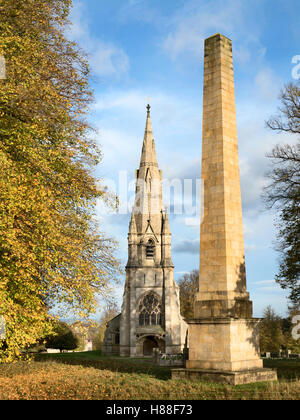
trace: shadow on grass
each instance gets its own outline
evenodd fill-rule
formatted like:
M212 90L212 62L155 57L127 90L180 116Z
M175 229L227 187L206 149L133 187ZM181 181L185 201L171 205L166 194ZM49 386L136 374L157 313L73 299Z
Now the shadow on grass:
M144 374L163 380L167 380L171 378L171 372L170 368L153 365L152 359L142 358L131 358L115 356L102 356L100 351L89 351L91 352L71 353L47 354L37 354L34 359L39 362L52 361L72 365L78 365L86 367L92 367L101 370L108 370L114 372Z
M263 362L263 366L266 368L275 368L277 371L279 381L280 380L288 380L288 381L300 379L300 360L286 359L264 359Z
M108 370L114 372L144 374L163 380L167 380L171 378L171 369L167 367L160 367L153 364L151 358L135 358L101 355L101 351L91 351L87 352L52 354L38 354L35 356L35 360L40 362L49 361L54 361L65 364L74 365L78 365L86 367L92 367L101 370ZM264 367L269 368L276 368L277 370L279 380L285 380L292 381L300 378L300 360L290 360L268 359L264 359Z

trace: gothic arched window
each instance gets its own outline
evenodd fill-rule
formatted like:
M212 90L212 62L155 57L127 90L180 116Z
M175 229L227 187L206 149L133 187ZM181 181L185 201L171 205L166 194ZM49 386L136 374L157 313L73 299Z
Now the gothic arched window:
M139 326L160 325L161 323L161 304L160 304L158 299L153 292L151 292L145 296L141 302L138 309L139 315Z
M145 311L142 311L139 315L139 325L144 325L145 323Z
M153 259L154 257L155 247L154 243L152 239L149 239L146 246L146 258L149 259Z

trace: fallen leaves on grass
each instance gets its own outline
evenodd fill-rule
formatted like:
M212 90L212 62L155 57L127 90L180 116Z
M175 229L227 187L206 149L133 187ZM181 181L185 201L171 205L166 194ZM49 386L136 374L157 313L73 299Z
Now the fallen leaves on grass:
M209 399L300 399L300 381L291 382L283 381L276 383L264 383L233 387L226 385L215 384L203 382L163 379L143 373L119 372L92 366L71 365L54 361L46 361L44 362L19 362L12 365L0 365L0 399L12 400L16 399L37 400L53 400L57 399L78 400L116 400L120 399L141 400L154 399L152 400L167 399L180 400Z

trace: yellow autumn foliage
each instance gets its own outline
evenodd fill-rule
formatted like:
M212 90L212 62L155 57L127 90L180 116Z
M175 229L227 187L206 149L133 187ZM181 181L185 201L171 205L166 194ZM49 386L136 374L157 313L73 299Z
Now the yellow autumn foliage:
M22 350L50 333L52 325L49 309L58 307L86 316L96 308L96 294L105 294L120 268L114 256L115 242L100 232L94 217L96 200L104 198L104 193L93 175L95 167L101 160L101 153L91 136L93 131L87 121L87 113L93 98L89 85L89 69L87 60L76 44L67 40L64 35L71 4L71 0L0 0L0 53L6 60L6 78L0 81L0 315L4 315L7 328L6 340L0 344L0 361L11 360Z

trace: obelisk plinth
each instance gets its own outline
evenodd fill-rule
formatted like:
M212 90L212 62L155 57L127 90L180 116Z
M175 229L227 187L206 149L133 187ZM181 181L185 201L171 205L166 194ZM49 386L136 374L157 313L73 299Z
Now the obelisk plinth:
M219 33L205 40L203 103L202 175L204 190L204 211L200 232L200 254L199 287L194 310L194 320L189 322L189 359L186 363L186 369L174 371L173 377L205 377L213 380L235 384L276 379L276 372L262 368L259 347L258 320L252 318L252 305L246 287L246 279L239 166L233 64L231 40Z

